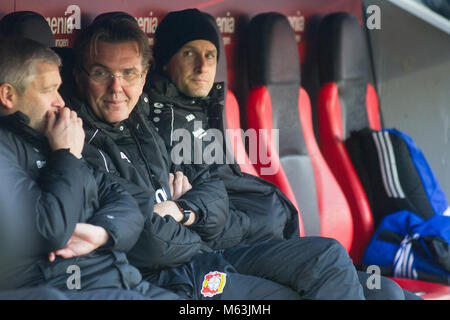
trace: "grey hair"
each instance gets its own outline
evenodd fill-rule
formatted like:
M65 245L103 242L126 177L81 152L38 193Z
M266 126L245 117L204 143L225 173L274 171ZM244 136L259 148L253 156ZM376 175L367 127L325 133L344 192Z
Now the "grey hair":
M35 72L35 63L39 61L47 62L56 65L60 67L62 63L60 58L55 52L39 43L34 40L16 37L1 39L0 52L0 84L9 83L21 94L25 92L27 86Z

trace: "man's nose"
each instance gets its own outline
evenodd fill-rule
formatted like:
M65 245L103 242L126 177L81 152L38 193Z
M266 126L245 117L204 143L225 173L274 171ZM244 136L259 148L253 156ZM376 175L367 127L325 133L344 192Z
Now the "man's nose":
M207 61L206 57L202 56L198 56L196 59L196 71L201 73L205 71L207 67Z
M116 76L116 75L110 79L109 86L110 90L111 90L114 92L119 92L123 90L122 85L122 77L120 76Z
M59 109L63 108L65 106L65 102L59 93L60 92L56 92L55 100L54 101L53 105Z

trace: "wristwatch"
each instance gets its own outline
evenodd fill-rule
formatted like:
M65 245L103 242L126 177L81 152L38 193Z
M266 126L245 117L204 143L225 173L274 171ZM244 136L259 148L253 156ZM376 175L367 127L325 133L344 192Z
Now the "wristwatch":
M189 209L184 209L176 200L175 202L183 216L183 217L180 221L180 223L184 225L189 219L191 215L191 210Z

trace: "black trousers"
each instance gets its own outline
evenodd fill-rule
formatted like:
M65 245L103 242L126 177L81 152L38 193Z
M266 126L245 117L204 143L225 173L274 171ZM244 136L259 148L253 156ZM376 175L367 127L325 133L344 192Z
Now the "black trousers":
M197 300L208 299L234 300L289 299L351 299L360 300L364 299L363 289L358 278L356 270L344 247L335 240L321 237L307 237L281 241L267 242L255 245L241 246L219 252L204 254L197 256L189 263L179 267L165 270L148 275L146 279L158 286L172 290L184 298ZM205 289L215 274L215 279L211 286L212 290ZM226 278L225 284L220 288L222 278Z
M321 237L303 237L288 240L263 243L255 245L232 248L223 252L223 256L241 273L249 274L276 282L292 289L297 292L302 299L308 299L359 300L364 299L363 290L352 262L345 249L339 242L333 239Z

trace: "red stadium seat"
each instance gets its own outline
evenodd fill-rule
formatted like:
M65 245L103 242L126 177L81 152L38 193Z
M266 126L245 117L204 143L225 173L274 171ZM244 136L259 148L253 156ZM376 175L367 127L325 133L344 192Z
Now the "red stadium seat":
M377 94L369 79L369 53L364 33L356 17L347 13L335 13L327 16L322 20L319 31L319 66L321 87L317 101L320 145L323 154L346 196L351 209L354 225L354 245L350 253L356 264L360 263L365 249L374 231L372 212L362 185L347 151L345 141L353 130L358 130L369 127L375 130L381 130L381 125ZM408 279L392 278L406 290L423 293L422 298L427 299L450 299L450 286Z
M248 66L250 90L247 102L247 117L248 127L257 130L266 130L269 134L260 133L258 137L263 143L258 143L259 151L270 155L271 162L269 168L263 159L258 158L257 167L261 176L279 186L282 190L298 208L301 216L305 235L320 235L335 238L350 251L352 244L352 220L347 202L334 177L323 159L316 142L313 130L309 97L300 82L300 67L295 36L286 17L277 13L268 13L255 16L250 22L248 37Z
M363 33L356 34L363 39L352 37L346 37L338 31L351 23L347 22L341 29L333 29L327 26L331 18L327 17L321 22L319 46L320 50L319 57L320 64L319 68L321 85L318 98L318 118L320 143L321 151L343 190L350 206L354 223L355 244L350 253L356 264L360 263L365 249L373 232L373 222L371 210L365 193L345 147L345 140L352 130L357 130L369 126L369 114L371 115L370 126L374 129L381 129L377 99L372 86L368 80L369 59L362 59L361 51L366 51ZM359 105L364 101L370 101L366 105L370 113L361 113ZM334 47L343 50L339 54L333 51ZM359 25L356 18L350 21ZM331 17L341 18L340 14Z

